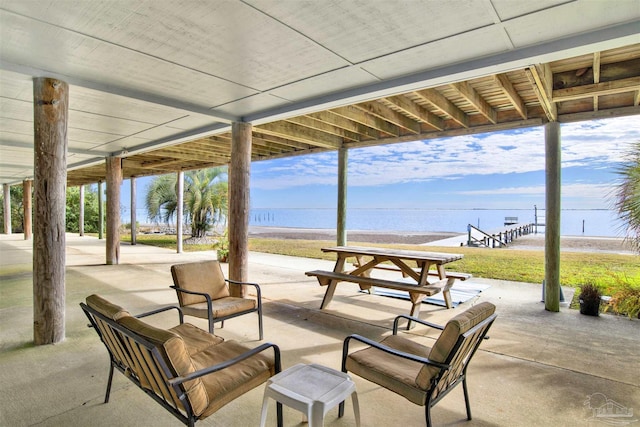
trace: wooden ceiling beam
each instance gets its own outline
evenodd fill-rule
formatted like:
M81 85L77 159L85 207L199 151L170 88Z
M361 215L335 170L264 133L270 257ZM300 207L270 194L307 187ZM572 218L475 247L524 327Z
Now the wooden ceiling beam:
M394 125L411 133L416 134L420 134L420 124L415 120L399 112L392 109L378 101L372 101L358 104L357 103L356 107L378 118Z
M430 103L433 107L449 117L454 121L465 128L469 128L468 116L461 110L439 92L434 89L426 89L424 90L416 91L415 94L419 96L424 100Z
M632 92L640 89L640 76L613 81L610 81L556 90L553 91L553 102L563 102L588 97L607 95L616 94L626 92Z
M398 127L376 116L369 114L364 110L355 106L348 106L344 107L340 107L329 110L338 115L361 124L377 130L390 136L399 136L400 133Z
M509 99L511 103L522 118L526 120L527 118L527 113L526 106L516 90L513 86L511 82L505 74L496 74L494 78L495 83L499 85L503 92Z
M361 140L360 139L357 134L354 133L341 128L313 118L308 116L301 116L288 119L285 121L303 126L316 130L338 136L344 139L355 141Z
M497 124L497 113L477 92L467 81L463 82L455 83L448 85L454 89L478 111L483 116L493 124Z
M543 65L536 65L525 69L525 73L530 82L537 97L549 121L557 121L558 117L557 109L556 105L552 99L553 85L553 75L549 64L545 64Z
M330 111L323 111L309 114L307 116L317 120L340 128L353 133L360 135L360 140L365 139L378 139L380 136L379 132L369 127L357 122L336 114Z
M385 100L393 105L404 113L414 118L414 119L424 123L432 127L437 130L444 130L444 125L443 120L439 117L433 114L423 107L404 96L399 95L385 98Z
M295 141L306 143L313 146L317 146L326 148L339 149L342 145L342 138L319 131L288 122L281 121L259 125L253 128L261 132L294 140Z
M290 139L267 133L257 132L257 128L254 128L252 137L266 142L271 144L275 147L280 146L284 149L288 149L292 148L300 150L307 150L312 148L312 145L302 142L294 141Z

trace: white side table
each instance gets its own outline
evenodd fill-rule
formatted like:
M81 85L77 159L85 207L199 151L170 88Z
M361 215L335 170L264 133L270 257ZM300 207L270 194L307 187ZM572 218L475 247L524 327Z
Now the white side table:
M297 364L270 378L267 382L264 395L261 417L261 427L265 427L269 397L306 415L309 421L309 427L318 427L323 426L324 416L327 412L351 395L357 427L360 426L359 409L355 384L348 374L318 364Z

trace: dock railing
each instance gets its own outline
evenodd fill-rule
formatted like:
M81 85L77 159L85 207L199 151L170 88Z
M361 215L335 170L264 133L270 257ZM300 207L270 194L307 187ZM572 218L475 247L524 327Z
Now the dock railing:
M531 224L514 224L499 230L490 232L484 231L468 223L468 238L467 245L469 246L495 248L505 246L510 243L519 236L530 234L534 231L534 224L530 223Z

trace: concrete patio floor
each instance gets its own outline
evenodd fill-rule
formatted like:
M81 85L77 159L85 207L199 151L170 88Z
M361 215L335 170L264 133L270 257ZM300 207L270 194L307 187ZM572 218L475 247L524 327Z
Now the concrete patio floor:
M103 405L108 369L108 355L94 331L86 327L87 321L78 304L94 292L137 313L176 302L169 269L171 264L213 258L214 252L184 253L141 245L121 245L121 265L105 266L105 242L92 237L67 236L66 315L66 339L61 344L33 347L33 333L31 243L18 235L0 235L0 426L147 426L182 425L176 419L116 372L110 402ZM585 402L593 395L592 402L604 403L604 395L612 405L635 410L636 415L625 420L631 425L640 425L640 322L607 314L590 318L564 306L559 313L548 313L540 301L541 285L479 279L472 280L492 286L474 299L450 310L424 303L420 317L441 324L478 301L489 301L497 305L498 319L469 367L468 380L473 420L467 422L461 386L435 406L431 415L436 426L566 426L605 425L604 419L597 419ZM376 340L389 333L395 316L409 311L409 301L359 293L355 284L341 284L328 310L318 310L325 289L303 274L308 270L333 268L330 261L250 253L250 280L260 283L264 295L265 340L279 345L283 353L283 369L298 363L319 363L339 370L343 338L354 332ZM424 409L374 384L355 376L363 426L424 426ZM264 385L235 400L198 425L223 426L258 426ZM249 315L227 321L223 329L216 328L217 335L258 346L256 315ZM328 413L324 424L334 426L356 425L349 400L343 418L337 419L337 408ZM431 344L434 334L419 326L407 333L417 340ZM168 328L178 322L176 314L158 316L149 322ZM285 426L301 425L301 414L285 407ZM189 322L206 329L205 320L185 318ZM275 425L275 409L269 408L269 425ZM564 296L570 301L572 290L564 288Z

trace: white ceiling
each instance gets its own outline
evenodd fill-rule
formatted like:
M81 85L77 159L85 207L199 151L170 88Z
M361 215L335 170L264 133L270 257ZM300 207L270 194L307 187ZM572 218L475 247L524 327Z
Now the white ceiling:
M640 42L640 0L537 0L332 0L146 0L0 0L0 183L17 183L33 176L33 140L32 77L56 77L70 84L68 133L70 169L102 161L108 155L137 152L228 131L232 121L242 120L259 124L340 105L474 77Z

